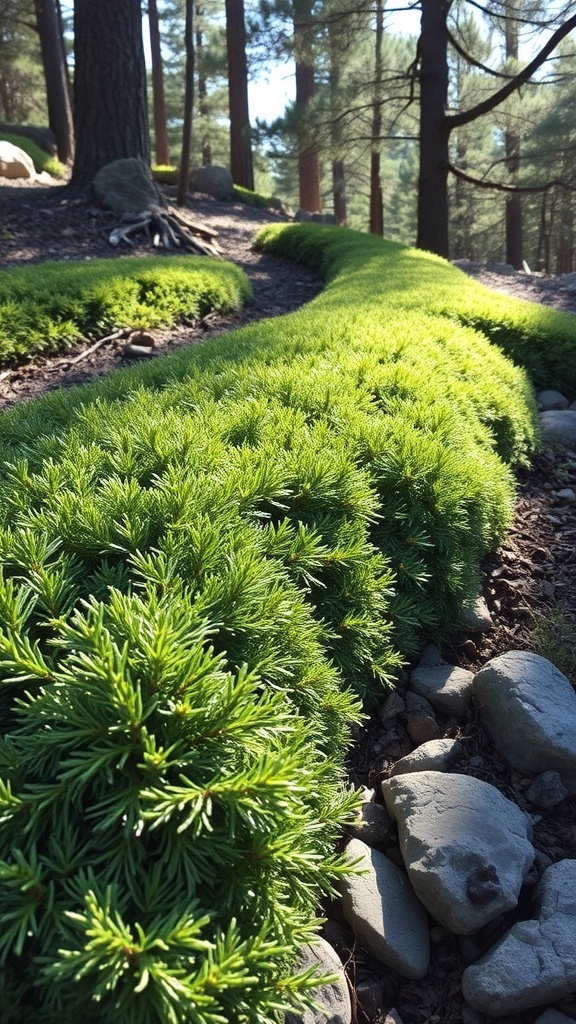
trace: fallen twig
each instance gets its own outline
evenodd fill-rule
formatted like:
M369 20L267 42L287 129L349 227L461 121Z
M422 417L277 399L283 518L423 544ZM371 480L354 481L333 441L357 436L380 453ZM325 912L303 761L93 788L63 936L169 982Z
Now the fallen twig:
M129 333L129 329L124 328L98 340L89 347L76 356L70 359L63 359L55 366L59 368L65 365L74 365L80 362L99 348L108 341L112 341L124 336Z

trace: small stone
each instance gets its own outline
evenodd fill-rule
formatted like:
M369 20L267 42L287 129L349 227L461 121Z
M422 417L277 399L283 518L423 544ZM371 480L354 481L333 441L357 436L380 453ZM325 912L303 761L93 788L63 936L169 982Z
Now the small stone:
M405 702L401 695L394 689L388 696L382 705L378 708L378 716L383 724L387 724L388 722L404 712L406 707Z
M572 488L568 487L560 490L555 493L557 497L568 502L572 502L576 501L576 492Z
M440 737L440 729L434 717L415 714L408 719L406 727L409 736L416 746L417 746Z
M387 842L394 827L385 808L380 804L369 802L361 805L359 818L349 827L352 835L370 846L377 846Z
M342 910L346 920L357 936L358 940L371 955L407 978L420 979L426 975L429 963L429 944L428 921L426 911L416 896L405 873L382 854L353 838L346 846L346 855L355 865L357 873L347 875L342 882Z
M568 797L569 793L563 784L560 775L555 770L549 770L540 774L525 791L526 798L532 803L541 808L548 809L556 806Z
M392 1008L385 1016L383 1024L403 1024L402 1018L396 1009Z
M471 699L474 674L468 670L455 666L446 664L429 667L418 667L412 673L410 679L410 686L413 691L427 698L436 710L446 715L459 717L466 713Z
M425 771L429 770L446 771L462 756L463 748L459 741L455 739L440 739L424 743L411 753L397 761L392 770L392 775L398 775L416 771Z
M464 617L465 628L473 633L485 633L490 631L493 627L493 621L484 598L480 595L473 604L465 610Z
M557 390L549 389L537 392L536 399L539 407L542 411L557 410L564 410L568 408L569 404L568 399Z
M482 756L478 755L474 755L469 758L469 765L473 768L482 768L484 764L484 760Z
M550 1008L540 1015L534 1022L534 1024L574 1024L574 1018L566 1016L566 1015L554 1009Z
M442 663L442 656L440 648L434 644L427 644L424 648L420 657L419 666L424 667L431 667L439 665Z
M295 969L300 971L315 967L317 974L337 974L336 980L322 985L314 991L315 1000L321 1005L322 1009L308 1008L301 1014L290 1012L286 1014L285 1024L352 1024L352 1010L348 985L343 966L335 951L324 939L318 937L303 946Z

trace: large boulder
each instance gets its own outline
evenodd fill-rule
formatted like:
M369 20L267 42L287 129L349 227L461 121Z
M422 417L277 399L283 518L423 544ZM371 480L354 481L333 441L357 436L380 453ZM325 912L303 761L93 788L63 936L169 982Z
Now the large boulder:
M503 912L516 906L523 879L534 858L534 851L529 839L529 822L521 810L494 787L473 777L432 771L393 776L381 784L387 808L397 821L401 852L411 882L418 897L438 922L455 933L466 934L474 932Z
M540 416L540 422L544 441L553 444L572 446L576 445L576 410L570 408L563 410L551 410L542 412Z
M127 158L114 161L102 167L95 176L92 187L96 198L102 205L117 214L141 212L164 205L163 197L153 181L148 167L140 160L133 158Z
M548 1005L570 995L576 988L576 860L564 860L553 865L544 872L536 894L536 919L517 923L506 934L487 954L463 972L462 989L465 999L473 1009L497 1018L533 1007Z
M191 191L207 194L219 200L227 200L233 198L234 192L234 184L230 172L224 167L217 165L206 165L192 170L189 177L189 186Z
M36 176L35 168L32 159L22 149L7 141L0 140L0 176L12 179L21 179L34 180Z
M576 694L568 680L550 661L534 653L523 651L510 651L489 661L474 677L474 694L479 706L482 723L491 736L502 755L520 772L538 774L552 770L558 773L563 784L570 793L576 793Z
M414 893L405 873L384 855L372 849L358 839L351 839L346 848L346 855L361 874L352 873L342 882L342 910L345 918L360 942L371 955L406 978L421 979L426 975L429 963L429 935L427 914Z

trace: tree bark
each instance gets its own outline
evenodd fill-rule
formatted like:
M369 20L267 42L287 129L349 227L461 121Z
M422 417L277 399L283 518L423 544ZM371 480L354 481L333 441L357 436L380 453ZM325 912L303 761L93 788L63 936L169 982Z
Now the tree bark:
M195 63L197 70L198 109L201 143L202 166L211 165L212 161L212 151L208 127L208 118L209 112L207 82L204 67L203 48L204 40L201 23L204 14L204 10L201 4L196 4L195 11Z
M447 0L424 0L422 5L421 32L419 43L420 59L420 156L418 190L418 215L417 246L446 257L449 253L447 180L449 159L449 130L446 119L446 110L448 90L447 31L446 21L449 7Z
M148 13L152 71L153 114L155 141L156 162L160 165L169 165L170 161L165 98L159 19L157 4L157 0L148 0Z
M311 212L321 212L322 207L318 148L315 142L311 141L309 129L306 123L306 115L310 102L316 93L315 74L311 44L312 4L311 0L293 0L294 44L296 68L296 109L299 116L298 167L300 207Z
M74 157L74 129L65 51L58 9L54 0L35 0L36 23L38 32L46 86L49 126L55 137L59 161L65 164L71 164Z
M228 68L230 135L230 169L234 183L250 190L254 189L253 165L248 100L248 76L246 52L246 37L244 7L244 0L226 0L226 33Z
M517 270L523 269L523 229L522 206L520 196L510 196L506 199L505 214L506 261ZM520 139L517 133L506 129L505 134L505 161L511 184L517 184L520 165ZM518 31L517 24L514 18L516 14L513 0L507 0L505 31L506 59L518 60Z
M74 78L76 146L72 183L79 186L89 185L100 168L110 162L125 158L137 158L149 165L146 83L140 0L75 0L74 21L76 72Z
M420 68L420 166L418 188L418 215L417 246L445 257L449 256L447 178L449 167L449 140L452 129L470 123L494 109L530 79L556 47L576 26L576 15L569 18L555 31L529 64L497 91L468 110L449 116L445 114L448 92L448 70L447 57L448 35L446 20L451 0L423 0L419 46Z
M338 224L342 226L346 224L347 216L346 171L343 156L342 122L338 116L340 81L340 50L334 21L328 21L329 67L329 81L331 116L330 127L330 134L332 165L332 192L334 215Z
M369 233L384 236L383 202L381 176L381 160L382 96L382 54L383 32L383 10L384 4L381 0L377 0L376 7L374 81L374 92L372 110L370 180L369 219Z
M193 23L194 19L194 9L193 0L186 0L185 13L185 48L186 52L185 73L185 91L181 158L177 190L177 206L184 206L186 202L190 172L190 155L193 119L194 93L194 76L195 60Z

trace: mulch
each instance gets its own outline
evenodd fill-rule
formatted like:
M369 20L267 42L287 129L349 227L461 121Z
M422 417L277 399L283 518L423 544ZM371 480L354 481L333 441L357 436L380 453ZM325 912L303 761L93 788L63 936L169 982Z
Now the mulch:
M483 593L493 618L493 630L481 636L454 636L442 651L445 660L475 671L492 657L511 649L535 649L534 623L549 620L559 605L567 615L576 615L575 563L576 503L558 495L563 488L576 488L576 453L543 450L529 470L520 474L514 526L502 547L484 563L482 575ZM391 1007L396 1007L404 1024L494 1024L493 1020L467 1008L460 991L461 971L494 943L516 919L530 916L530 896L543 868L550 862L576 855L576 799L570 799L552 810L539 814L533 834L538 857L516 908L471 937L455 937L439 927L432 928L432 959L429 974L422 982L407 981L385 969L358 947L342 925L335 929L340 938L354 997L356 1024L383 1024ZM72 260L158 254L142 239L131 249L111 249L107 238L115 223L113 216L95 208L90 200L57 183L42 181L27 185L0 179L0 267L52 260ZM280 316L308 301L322 288L321 279L309 270L251 250L251 239L259 226L285 217L233 202L223 203L195 194L189 204L194 217L219 231L218 241L223 257L242 265L253 284L254 300L237 316L211 316L196 324L154 333L155 353L162 354L263 317ZM58 388L79 385L127 364L124 339L113 340L76 364L57 356L35 359L0 378L0 410ZM501 759L472 712L466 722L439 718L442 735L459 737L465 753L457 769L488 781L522 806L527 781ZM391 767L383 745L384 729L376 715L361 728L350 756L350 778L358 785L376 789ZM558 280L525 275L502 277L477 266L469 269L483 284L576 314L576 296L562 289ZM499 1019L499 1024L531 1024L542 1010L533 1010ZM576 1021L575 997L555 1006ZM88 341L66 355L78 356L90 345ZM385 850L388 856L400 860L398 847Z

